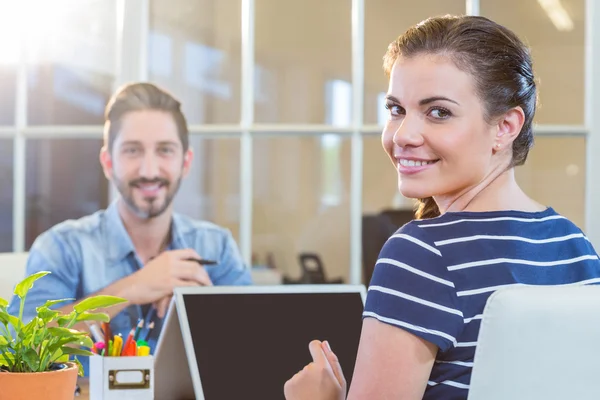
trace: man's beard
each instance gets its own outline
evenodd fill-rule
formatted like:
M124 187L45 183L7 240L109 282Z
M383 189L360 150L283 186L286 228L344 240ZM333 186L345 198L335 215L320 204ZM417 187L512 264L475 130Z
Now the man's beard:
M115 185L121 196L130 209L141 219L149 219L157 217L164 213L166 209L170 206L180 186L182 178L178 178L173 186L169 180L162 178L157 178L151 179L141 178L132 180L127 183L114 176L113 178ZM157 198L150 198L142 200L148 207L142 207L134 200L133 190L143 184L156 184L166 188L166 194L163 204L157 204Z

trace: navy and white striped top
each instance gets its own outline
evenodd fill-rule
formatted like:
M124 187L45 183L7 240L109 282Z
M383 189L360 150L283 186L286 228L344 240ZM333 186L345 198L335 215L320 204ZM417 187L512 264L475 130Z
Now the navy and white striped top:
M542 285L600 283L600 262L594 249L582 231L567 219L549 208L540 212L501 211L497 212L452 212L433 219L412 221L397 231L383 246L369 287L364 315L404 329L438 346L439 350L423 399L466 399L468 391L482 313L488 297L498 288L523 284Z

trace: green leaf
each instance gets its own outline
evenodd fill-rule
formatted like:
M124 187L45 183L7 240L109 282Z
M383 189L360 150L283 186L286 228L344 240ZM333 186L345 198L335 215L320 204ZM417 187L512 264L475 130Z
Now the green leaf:
M9 316L8 312L4 311L5 310L0 310L0 323L4 323L2 324L7 325L9 324Z
M57 323L59 326L60 327L64 327L71 321L72 317L71 318L68 314L67 316L61 316L57 319Z
M4 307L4 308L8 307L9 302L3 298L0 297L0 307Z
M14 364L14 354L13 354L9 352L5 352L0 354L0 366L5 366L9 368L12 371Z
M56 343L48 344L44 352L45 356L44 357L43 363L57 362L61 362L61 357L63 356L62 347L69 344L74 343L79 340L74 336L72 337L59 339ZM64 362L68 361L68 354L65 360L62 361Z
M8 324L3 321L1 317L0 319L0 335L2 335L10 340L12 340L12 335L8 327ZM0 313L1 315L1 311Z
M78 375L82 377L84 376L84 370L82 365L78 359L77 360L77 356L76 358L75 356L73 361L78 365Z
M63 298L65 299L51 300L47 301L42 307L46 307L49 308L53 306L54 305L65 302L73 301L76 299L72 298Z
M9 324L14 324L19 322L18 318L9 314L8 312L1 310L0 311L0 323L2 323L8 327Z
M26 296L27 292L32 288L34 282L38 279L50 273L49 271L41 271L27 277L18 284L16 286L14 290L14 294L22 299Z
M32 333L35 327L37 327L40 321L40 319L36 316L29 322L24 326L22 328L20 332L19 333L19 337L24 338Z
M104 308L123 303L128 301L125 299L113 296L103 295L98 295L85 299L73 307L77 313L82 313L86 311L94 310L100 308Z
M75 336L65 337L60 339L55 343L54 343L48 347L48 352L53 352L57 349L61 348L66 345L72 345L72 346L76 345L91 348L93 347L93 343L92 339L88 336L79 336L73 335Z
M81 339L81 337L87 335L83 332L81 332L74 329L70 329L61 327L51 327L47 329L49 333L52 336L60 338L69 338L74 337L78 339Z
M46 324L51 321L55 319L59 314L59 312L54 310L52 310L45 306L40 307L36 308L38 318L42 320L44 324Z
M48 335L47 331L44 330L46 329L38 329L34 334L32 342L33 347L38 348L46 340L47 340Z
M23 325L21 321L20 321L18 317L10 315L7 314L8 319L8 323L10 323L16 330L20 330L21 329Z
M76 355L85 356L92 356L95 354L91 352L86 350L76 348L65 346L61 349L64 354Z
M65 345L78 342L82 339L76 336L70 336L72 337L67 337L59 339L58 341L48 346L47 350L51 353L53 353L58 349L62 348Z
M93 340L88 336L84 336L86 337L81 338L79 342L80 346L83 346L88 348L92 348L94 344Z
M8 346L9 342L8 341L4 336L0 336L0 346Z
M34 349L30 348L28 348L23 352L22 357L23 359L29 368L30 372L37 371L39 371L38 370L40 366L40 361L37 353Z
M57 349L57 350L51 353L50 353L45 357L40 366L40 371L47 371L51 363L58 363L67 362L69 357L68 355L64 355L61 349Z
M76 319L77 322L86 321L95 321L108 322L110 321L110 317L108 314L104 313L90 313L86 311L86 312L81 313Z

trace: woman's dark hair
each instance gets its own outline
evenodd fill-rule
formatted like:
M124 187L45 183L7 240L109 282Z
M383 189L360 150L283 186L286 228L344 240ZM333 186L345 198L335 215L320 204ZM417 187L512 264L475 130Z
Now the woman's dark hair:
M520 106L523 110L525 118L521 131L512 146L513 153L510 167L518 166L524 163L533 144L532 124L536 108L537 92L529 49L512 31L486 18L477 16L441 16L427 19L412 27L388 46L383 65L385 73L389 78L393 65L399 57L411 57L424 54L433 54L447 56L459 68L470 73L474 79L477 92L484 105L485 118L488 123L515 107ZM416 218L431 218L441 214L433 198L420 199L416 214Z

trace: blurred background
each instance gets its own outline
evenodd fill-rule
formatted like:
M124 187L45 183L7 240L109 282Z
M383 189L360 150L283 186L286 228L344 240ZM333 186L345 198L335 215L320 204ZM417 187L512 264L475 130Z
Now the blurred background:
M585 230L592 224L585 211L600 203L600 198L586 197L586 176L597 163L588 159L591 131L585 112L591 97L584 90L592 63L586 68L586 4L585 0L422 0L417 2L396 0L91 0L24 0L0 2L0 251L26 251L39 233L66 219L80 217L105 207L116 195L103 176L99 162L104 107L113 90L127 81L148 80L169 89L181 100L191 128L196 163L176 198L176 211L230 228L248 264L270 272L275 283L307 279L302 263L315 262L322 266L325 280L358 283L369 278L373 262L386 237L412 216L413 202L398 195L395 171L381 148L379 134L387 114L383 106L387 83L380 64L388 43L412 25L431 15L478 13L514 29L532 48L542 103L536 117L536 144L525 167L518 168L518 180L530 195L568 217Z

